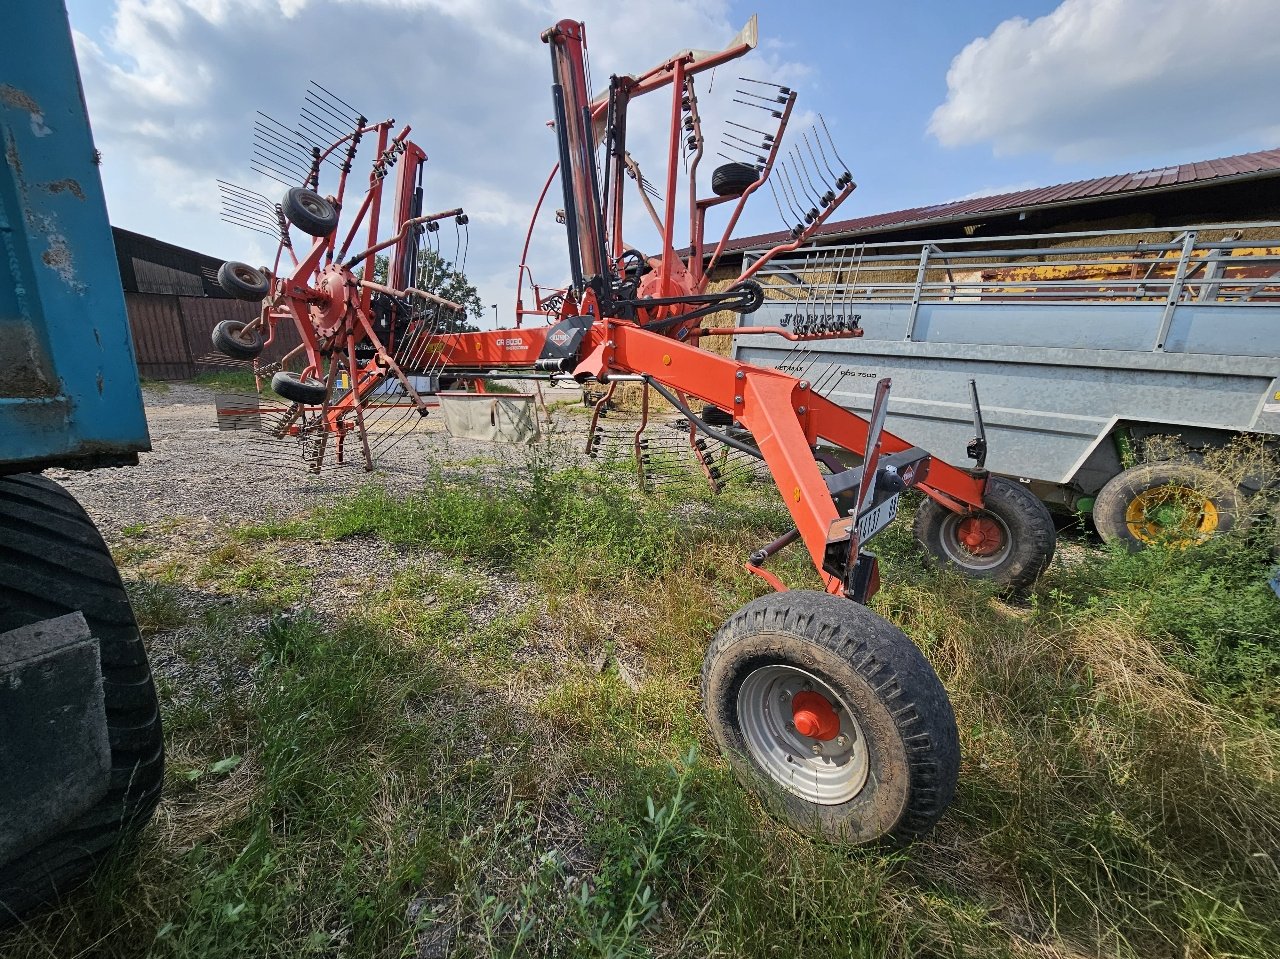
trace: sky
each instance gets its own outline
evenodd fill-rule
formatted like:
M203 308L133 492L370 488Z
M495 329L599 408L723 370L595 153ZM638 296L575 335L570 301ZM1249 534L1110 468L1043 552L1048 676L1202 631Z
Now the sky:
M550 119L550 59L539 33L563 17L585 21L594 89L602 90L610 73L641 73L684 48L723 49L751 15L759 14L759 48L706 76L698 91L712 151L728 119L760 127L766 114L732 102L741 76L787 85L799 93L790 133L795 139L821 116L859 187L834 217L840 219L1280 146L1280 99L1274 92L1280 57L1280 23L1272 0L952 0L742 2L727 0L621 2L542 0L66 0L113 224L222 258L269 264L275 251L266 237L220 222L217 179L231 180L277 199L285 188L250 171L252 127L257 110L292 125L309 81L316 81L372 118L395 117L427 153L426 209L465 208L471 221L464 237L449 224L441 232L441 254L462 264L486 307L485 323L513 324L518 262L535 200L557 156ZM649 179L663 179L669 100L656 93L633 103L627 141ZM554 185L529 251L532 274L542 285L562 285L569 269L563 232L548 215L562 204ZM735 236L771 231L782 225L766 189L753 197ZM625 231L629 245L656 253L642 208L633 200Z

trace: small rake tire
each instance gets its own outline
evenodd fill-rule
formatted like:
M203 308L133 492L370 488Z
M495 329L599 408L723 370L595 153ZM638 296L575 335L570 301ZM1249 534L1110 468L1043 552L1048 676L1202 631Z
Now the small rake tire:
M338 210L329 200L310 190L300 187L294 187L287 192L281 204L284 215L292 224L304 233L314 237L326 237L337 227L339 220Z
M225 320L217 324L212 331L212 344L218 351L231 358L239 360L253 360L261 354L264 348L264 341L257 329L246 330L247 324L239 321Z
M127 837L147 823L160 799L164 765L163 736L157 696L146 654L129 601L112 558L95 525L76 500L59 485L38 475L24 474L0 479L0 633L79 610L99 643L106 719L111 749L111 777L108 791L97 805L37 847L0 866L0 929L34 907L63 896Z
M271 383L272 390L286 400L308 406L317 406L323 404L328 394L326 384L313 378L302 379L299 374L287 371L278 371L273 376Z
M712 191L718 196L739 196L759 179L759 172L756 167L749 164L735 162L719 166L713 172L711 182Z
M237 299L254 302L260 301L270 293L270 279L265 272L247 264L235 261L227 261L219 268L217 276L219 286L230 295Z
M1241 493L1219 474L1194 464L1177 462L1164 462L1129 468L1114 477L1098 492L1092 512L1093 523L1104 541L1120 543L1135 552L1160 541L1179 546L1192 545L1231 528L1241 511ZM1160 512L1171 512L1170 521L1161 523Z
M958 736L952 706L936 673L917 647L898 629L864 607L843 598L812 590L769 594L746 605L725 623L707 650L702 672L703 707L713 736L740 780L756 792L769 812L799 833L842 844L857 845L880 841L907 842L932 828L953 799L959 770ZM819 778L832 772L810 753L795 750L795 775L784 781L777 770L791 768L773 761L772 742L762 740L762 714L773 699L748 694L772 674L803 676L838 705L842 727L862 752L848 760L866 765L834 788L810 787L810 772ZM785 750L795 747L794 723L789 733L782 729L776 742Z
M930 499L924 500L916 510L913 533L934 565L954 569L971 578L989 580L1011 593L1030 587L1051 562L1056 548L1056 532L1051 513L1041 501L1021 485L1002 477L992 476L988 480L983 509L966 516L959 515ZM967 521L989 523L1002 539L997 549L988 553L971 552L961 540L962 525Z

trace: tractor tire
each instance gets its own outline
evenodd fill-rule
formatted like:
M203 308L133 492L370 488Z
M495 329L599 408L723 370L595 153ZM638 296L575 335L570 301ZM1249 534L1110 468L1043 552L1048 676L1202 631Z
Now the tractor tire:
M934 564L958 570L971 578L990 580L1012 593L1029 587L1048 566L1053 557L1056 545L1056 532L1052 516L1046 506L1029 491L1015 482L992 475L988 481L984 508L965 515L955 513L930 499L923 501L915 513L914 536Z
M954 797L959 767L958 732L949 699L932 666L901 631L866 608L847 599L813 590L769 594L744 606L725 623L708 648L702 671L703 706L713 736L741 781L754 790L770 813L798 832L842 844L909 841L932 828Z
M239 360L253 360L261 354L264 348L264 342L260 332L256 328L246 331L247 323L231 320L225 320L218 323L212 331L212 343L215 349L231 358Z
M1158 542L1179 546L1192 545L1231 528L1240 516L1242 503L1239 491L1217 473L1193 464L1177 462L1161 462L1128 469L1113 477L1097 495L1092 513L1094 524L1104 541L1122 543L1133 552Z
M265 272L241 262L227 261L219 268L217 276L218 282L222 289L234 298L254 302L260 301L270 293L270 279Z
M294 187L287 192L281 204L284 215L292 224L304 233L314 237L324 237L333 232L339 221L339 212L329 200L310 190L300 187Z
M296 373L285 371L279 371L274 374L271 383L272 390L283 398L293 402L308 406L317 406L323 404L328 394L327 386L321 381L309 378L304 380Z
M0 477L0 633L79 610L99 643L105 710L111 757L110 788L95 807L39 846L0 866L0 928L34 907L59 897L84 878L115 846L148 822L160 798L164 763L161 717L145 649L115 563L94 524L75 499L58 484L35 474Z
M754 165L737 162L720 165L713 172L711 182L712 191L718 196L739 196L759 179L759 171Z

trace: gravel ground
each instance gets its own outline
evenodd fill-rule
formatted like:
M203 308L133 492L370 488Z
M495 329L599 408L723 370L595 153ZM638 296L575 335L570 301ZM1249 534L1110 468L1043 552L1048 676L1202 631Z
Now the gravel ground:
M413 424L413 430L403 441L376 459L373 475L355 463L327 468L317 475L307 472L294 442L272 439L254 430L222 431L216 425L213 389L187 384L171 384L167 390L149 390L144 393L153 451L141 454L138 466L83 472L50 469L46 475L65 486L94 518L109 543L115 546L122 528L178 521L195 538L209 528L253 522L300 513L373 480L404 490L419 489L431 480L434 465L459 464L499 480L503 474L518 475L528 455L524 450L451 438L444 429L442 416L435 414ZM585 421L575 417L551 437L559 455L571 460L585 436Z

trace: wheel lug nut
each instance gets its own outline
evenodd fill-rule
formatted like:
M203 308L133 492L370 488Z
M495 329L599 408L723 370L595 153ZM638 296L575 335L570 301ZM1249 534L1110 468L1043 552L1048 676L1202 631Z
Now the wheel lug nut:
M812 745L811 750L814 755L820 755L822 752L822 747L821 743L816 743L816 742Z

